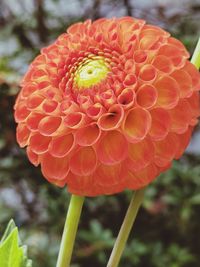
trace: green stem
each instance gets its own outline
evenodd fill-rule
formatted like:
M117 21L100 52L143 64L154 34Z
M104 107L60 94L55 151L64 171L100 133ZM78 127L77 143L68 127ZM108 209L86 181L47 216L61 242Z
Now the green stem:
M68 267L70 264L73 248L76 234L81 213L84 200L84 197L73 195L72 194L71 198L65 223L63 234L61 242L60 249L59 253L56 267Z
M192 57L191 62L195 65L197 69L200 69L200 37L199 39L194 52Z
M111 254L110 258L108 262L107 267L117 267L124 249L131 230L133 226L136 217L140 206L143 200L145 188L136 191L133 196L130 203L124 220L117 238Z

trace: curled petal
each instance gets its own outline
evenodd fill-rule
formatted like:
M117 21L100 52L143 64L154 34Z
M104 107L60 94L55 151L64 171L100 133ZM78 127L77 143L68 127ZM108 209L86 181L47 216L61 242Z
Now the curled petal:
M178 144L177 150L175 155L175 159L179 159L182 155L189 144L193 128L194 127L188 127L188 129L182 134L177 134L177 137L179 141Z
M22 91L22 95L23 97L27 97L34 93L34 92L38 90L38 86L37 88L36 84L28 83L23 87Z
M25 147L29 142L29 138L31 133L30 131L25 124L18 124L16 131L17 131L16 134L17 142L19 143L20 147Z
M178 83L181 90L180 91L180 97L184 98L187 97L191 96L191 95L193 92L192 81L191 77L186 71L182 70L175 70L171 75L176 81Z
M166 136L166 138L160 141L158 141L154 143L155 149L155 164L160 167L164 167L164 166L169 164L174 158L176 154L179 144L179 139L178 139L176 134L170 133Z
M184 133L187 129L192 119L192 112L191 108L189 104L186 100L182 99L184 100L181 99L178 104L174 109L169 110L169 113L171 121L171 131L178 133Z
M84 24L81 22L77 22L79 23L76 23L72 25L69 27L68 27L67 31L68 33L74 35L72 34L79 33L81 30L82 32L84 28Z
M125 78L124 82L123 83L123 84L125 87L130 86L136 85L137 81L137 77L133 74L128 74Z
M39 158L38 154L34 153L31 149L30 146L28 146L26 151L27 153L28 158L31 163L35 166L37 167L38 166L40 162L39 163Z
M135 99L135 92L131 89L125 88L127 89L124 89L118 97L117 99L119 104L123 106L125 110L126 109L127 109L131 107L132 106L133 106Z
M144 63L145 63L148 57L147 54L147 52L143 50L136 50L134 53L134 61L139 64Z
M161 107L170 109L176 106L179 100L180 89L178 84L174 79L167 76L164 76L162 77L156 81L154 85L157 90L158 96L157 102L157 106L161 106Z
M68 190L70 193L85 196L85 195L90 196L94 196L98 195L98 193L94 185L94 178L92 175L84 176L76 175L70 171L68 174L66 179L67 179ZM93 186L91 189L91 184L93 184Z
M145 139L137 143L131 144L129 145L128 156L129 154L128 164L130 164L131 165L127 167L129 168L133 171L137 171L144 168L152 162L154 158L154 146L151 140L146 138Z
M171 37L168 38L168 43L174 46L180 50L183 54L185 57L189 58L190 55L183 44L184 43L181 43L178 39Z
M133 59L129 59L125 62L124 69L125 67L125 71L127 71L129 73L135 73L135 61Z
M84 125L85 121L85 114L84 114L81 112L73 112L75 113L71 113L67 114L65 118L64 119L64 124L68 127L72 129L78 129L80 127Z
M137 142L143 139L147 134L151 126L151 117L149 112L144 109L137 107L132 109L127 113L123 126L123 129L126 136L131 142Z
M124 136L124 135L117 131L110 131L102 138L98 144L97 148L96 150L98 159L104 164L110 165L118 163L122 161L126 158L128 150L128 145L127 141Z
M60 108L61 112L63 112L65 114L76 112L80 110L79 106L73 101L67 100L63 100L61 103Z
M105 109L100 103L97 103L93 105L87 109L86 113L88 116L89 117L95 120L96 119L98 119L103 113Z
M85 176L89 175L94 172L95 168L96 170L97 162L96 153L92 147L86 146L88 147L82 147L78 150L75 153L71 158L70 161L70 168L71 172L77 175L81 176Z
M34 108L34 110L41 105L41 104L44 100L44 96L40 95L36 93L28 97L27 102L27 108L31 110L33 110Z
M48 153L45 154L41 156L41 169L44 176L44 177L48 178L52 180L63 180L67 175L69 171L69 162L68 157L58 158L52 156Z
M139 45L141 49L148 50L156 50L161 46L162 42L165 38L169 36L169 34L158 27L151 25L146 25L141 32L140 36L140 40Z
M104 106L107 108L108 108L116 102L116 97L113 91L114 90L107 90L107 91L102 93L100 97Z
M157 100L158 94L156 89L153 85L147 84L143 84L138 90L136 96L137 102L141 107L146 108L150 108L154 106Z
M76 143L80 145L81 146L90 146L94 144L99 140L101 133L101 131L96 123L92 123L92 124L86 126L82 128L78 129L75 135L75 137Z
M50 136L54 135L56 131L57 131L60 126L62 122L62 121L61 117L57 117L47 116L43 118L40 122L38 126L38 129L41 134L45 136Z
M81 106L83 109L87 109L92 105L92 101L90 97L89 96L79 95L78 97L78 101Z
M192 115L195 119L196 118L200 116L200 97L199 92L197 92L195 91L190 98L187 99L187 101L190 105L190 109L192 113Z
M151 64L146 64L146 65L142 67L139 73L139 78L143 81L148 82L152 81L156 78L157 72L154 66L150 65Z
M58 102L57 102L53 100L45 100L42 105L42 108L44 112L48 114L52 114L56 110L58 106Z
M163 55L169 58L171 58L170 59L175 67L180 67L184 65L188 56L185 56L185 52L181 51L181 50L174 46L169 44L162 45L158 52L158 55Z
M153 66L160 71L164 72L165 73L169 73L173 71L174 67L170 59L170 58L167 57L163 55L160 55L156 56L152 63Z
M39 81L37 82L48 80L48 75L46 71L42 69L38 69L37 68L33 69L33 70L31 74L31 79L34 81Z
M158 168L154 165L156 164L149 164L147 167L141 170L134 173L135 172L129 172L127 178L127 186L129 189L136 190L147 185L148 184L154 179L157 177L158 173Z
M193 90L198 90L199 92L200 88L200 84L199 73L197 69L192 63L188 62L186 62L185 66L183 68L184 71L188 73L186 74L189 74L192 80L192 84Z
M100 129L107 131L117 129L120 125L123 119L124 115L124 111L121 105L115 104L108 110L108 113L103 114L98 120L98 122L97 122Z
M30 111L29 111L24 103L20 103L20 104L16 106L15 115L15 119L17 123L25 121L28 116L30 113Z
M32 136L31 136L29 145L30 145L32 151L37 154L42 154L48 151L48 147L51 140L51 137L41 135L40 133L37 133Z
M121 168L122 168L120 163L111 166L102 164L100 164L96 170L94 175L95 179L95 181L98 185L105 186L109 186L117 184L119 181L121 172Z
M53 137L49 145L49 153L53 156L59 158L65 157L66 156L71 152L74 147L74 137L72 133L69 133L69 134L56 137Z
M26 123L27 123L27 127L32 131L36 131L38 130L38 126L40 122L40 121L46 116L40 113L38 113L32 112L28 117Z
M152 124L150 129L149 134L153 140L161 140L166 137L170 129L171 121L169 113L165 110L161 108L155 108L150 111L152 119Z

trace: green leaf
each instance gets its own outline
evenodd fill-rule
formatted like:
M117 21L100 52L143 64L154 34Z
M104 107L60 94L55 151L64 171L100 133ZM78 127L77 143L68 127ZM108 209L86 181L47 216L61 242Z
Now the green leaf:
M27 258L27 247L25 246L21 246L21 243L19 239L18 230L13 220L11 220L8 224L8 225L4 233L0 243L0 259L1 267L31 267L32 265L32 261Z
M11 219L8 224L6 229L1 240L0 244L3 243L4 239L5 241L6 239L10 234L16 227L16 226L13 219Z

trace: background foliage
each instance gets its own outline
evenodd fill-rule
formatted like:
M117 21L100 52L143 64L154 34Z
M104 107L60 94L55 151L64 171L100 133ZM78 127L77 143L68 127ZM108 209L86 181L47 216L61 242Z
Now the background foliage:
M29 245L29 255L33 260L33 267L55 267L58 250L66 212L70 196L65 189L59 189L49 184L43 179L39 169L32 166L28 161L24 151L19 148L15 140L15 124L13 118L13 106L19 87L19 82L28 65L42 47L49 44L73 22L89 18L94 19L104 16L108 17L130 15L146 19L148 23L152 23L163 27L184 42L191 53L199 36L200 2L188 0L178 1L174 0L156 1L140 0L136 1L126 0L77 0L73 1L61 0L2 0L0 4L0 234L2 234L11 216L20 228L20 236L24 244ZM187 152L180 161L174 163L172 169L160 176L147 190L143 207L140 212L134 228L134 237L132 233L121 264L127 267L198 267L200 260L200 232L199 228L200 218L200 153L198 136L200 136L196 128L196 136ZM104 266L109 256L114 240L124 216L132 193L128 191L114 196L103 196L96 198L88 198L85 203L73 258L73 267L97 267Z

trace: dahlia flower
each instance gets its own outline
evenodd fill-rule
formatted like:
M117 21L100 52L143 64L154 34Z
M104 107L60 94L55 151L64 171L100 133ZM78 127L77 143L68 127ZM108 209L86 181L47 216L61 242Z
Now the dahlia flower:
M21 147L27 147L27 154L30 161L36 166L40 164L43 175L50 182L60 186L67 185L69 191L74 194L88 196L117 193L126 189L139 189L147 185L163 171L169 168L172 160L180 158L188 144L191 136L192 130L197 123L197 119L200 113L199 97L200 83L200 75L196 68L188 61L189 55L182 43L160 28L147 24L142 20L129 17L102 19L91 22L90 20L72 25L51 45L41 50L41 54L34 59L21 83L21 89L15 105L15 119L18 124L17 129L17 141Z

